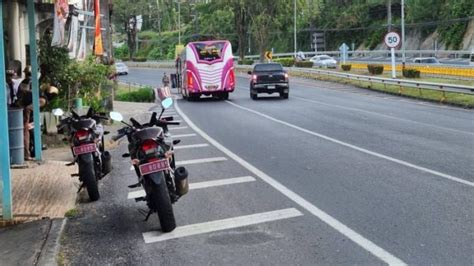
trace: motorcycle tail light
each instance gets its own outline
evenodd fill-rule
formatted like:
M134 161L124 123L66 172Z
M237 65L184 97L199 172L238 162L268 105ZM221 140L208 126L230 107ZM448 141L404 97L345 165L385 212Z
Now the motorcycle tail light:
M143 152L147 155L152 154L155 152L156 152L158 145L154 140L145 140L142 145L141 148Z
M88 137L89 136L89 132L86 130L78 130L75 134L75 138L80 141L86 140Z

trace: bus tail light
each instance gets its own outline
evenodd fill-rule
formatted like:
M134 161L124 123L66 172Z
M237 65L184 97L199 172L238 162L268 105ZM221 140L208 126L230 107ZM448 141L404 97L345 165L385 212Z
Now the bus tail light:
M187 87L189 88L193 88L193 80L192 73L188 73L187 78Z

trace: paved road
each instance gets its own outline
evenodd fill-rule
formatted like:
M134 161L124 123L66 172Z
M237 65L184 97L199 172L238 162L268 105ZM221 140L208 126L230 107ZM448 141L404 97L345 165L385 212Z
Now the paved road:
M182 139L185 149L177 150L178 160L188 164L189 160L202 159L199 163L186 165L190 173L190 181L196 188L174 206L179 227L173 239L163 240L156 216L145 224L136 209L145 205L126 198L130 190L125 186L136 181L126 159L120 157L126 148L124 144L112 152L117 166L101 185L102 198L100 202L79 204L80 215L68 221L63 242L63 254L71 264L217 264L221 265L268 264L377 264L390 263L471 265L473 260L474 160L474 127L472 111L403 99L333 83L296 79L292 81L289 101L265 95L256 101L250 101L247 77L238 77L238 88L227 101L204 99L198 102L178 101L171 113L184 122L172 132ZM161 80L162 72L157 70L132 69L129 75L120 79L152 85ZM153 108L152 104L117 104L117 108L128 115L138 114L138 118L145 119Z

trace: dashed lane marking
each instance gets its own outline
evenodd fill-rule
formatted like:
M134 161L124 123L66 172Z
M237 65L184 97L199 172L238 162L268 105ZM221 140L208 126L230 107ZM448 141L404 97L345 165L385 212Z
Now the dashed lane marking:
M147 244L156 242L202 234L231 229L252 225L297 217L303 215L301 212L294 208L285 209L248 215L225 219L177 227L174 231L167 233L163 233L156 231L147 232L143 233L143 238Z
M196 159L192 160L178 161L175 164L180 166L185 165L198 164L205 163L220 162L225 161L228 159L224 157L214 157L212 158Z
M174 150L189 149L194 148L198 148L207 147L210 145L206 143L201 143L203 144L194 144L190 145L174 146Z
M190 133L192 134L182 134L172 135L174 139L175 138L182 138L191 137L198 136L194 133Z
M221 179L210 181L199 182L195 183L191 183L189 184L189 188L190 190L207 188L221 186L236 184L251 182L256 181L255 177L249 176L242 176L244 177L229 178L225 179ZM136 198L145 197L146 195L145 191L141 188L140 190L129 192L128 197L128 199L134 199Z

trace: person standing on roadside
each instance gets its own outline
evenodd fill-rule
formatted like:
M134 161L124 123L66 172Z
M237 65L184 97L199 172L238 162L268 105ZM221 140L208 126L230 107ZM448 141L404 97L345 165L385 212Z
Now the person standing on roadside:
M169 87L170 80L169 77L165 71L163 78L162 79L163 87Z

